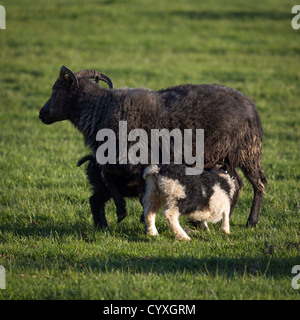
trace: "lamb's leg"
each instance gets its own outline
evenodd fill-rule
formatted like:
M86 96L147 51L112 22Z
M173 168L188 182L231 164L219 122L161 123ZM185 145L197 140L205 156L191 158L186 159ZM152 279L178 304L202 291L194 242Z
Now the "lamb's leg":
M117 209L118 223L122 221L127 215L126 206L126 202L122 195L119 191L114 181L107 171L103 168L101 172L102 179L114 200Z
M89 198L90 206L93 216L95 226L100 228L104 228L109 227L106 219L105 212L105 204L110 198L111 197L109 191L106 187L102 180L97 181L97 186L94 186L94 194Z
M194 228L195 227L196 229L200 229L199 228L208 232L210 232L210 230L206 221L196 221L190 220L190 222Z
M201 226L202 229L208 231L206 232L210 232L210 230L206 221L202 221L200 222Z
M177 239L178 238L180 240L191 240L191 239L186 233L180 225L178 219L180 215L180 212L176 209L168 209L163 212L163 213L165 217L168 224L174 233Z
M149 234L153 236L156 235L158 235L158 232L156 228L155 221L157 210L158 209L154 207L151 202L150 203L146 203L148 204L144 207L144 220L146 224L146 228Z
M90 207L92 212L94 223L95 226L101 228L108 228L109 226L106 219L105 212L105 203L104 199L102 199L101 195L99 195L96 193L89 198Z
M225 232L223 233L230 234L229 217L229 209L227 212L227 210L222 213L222 219L221 230Z

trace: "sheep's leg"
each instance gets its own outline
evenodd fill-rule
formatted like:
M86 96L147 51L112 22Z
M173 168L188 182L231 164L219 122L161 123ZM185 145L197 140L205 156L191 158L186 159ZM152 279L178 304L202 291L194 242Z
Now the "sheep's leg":
M224 211L222 214L222 219L221 230L224 231L224 233L229 234L230 234L229 217L229 209L228 211Z
M201 221L200 224L202 229L208 231L206 232L210 232L210 230L206 221Z
M250 214L247 221L247 226L253 227L257 227L258 225L259 215L262 202L264 194L264 191L259 190L256 186L253 186L254 191L254 195L253 202L251 208Z
M105 203L111 198L110 194L103 181L99 181L97 187L94 187L94 193L89 199L90 206L92 213L95 226L100 228L104 228L109 227L109 226L106 219L105 212Z
M146 224L146 229L150 235L155 236L153 235L158 235L158 232L156 228L155 221L157 209L150 203L146 205L144 209L144 220Z
M138 188L137 186L138 191L138 195L140 203L143 205L143 199L145 195L145 191L146 187L145 185L145 181L142 177L142 173L138 175L136 175L136 177L138 184ZM145 223L145 218L144 211L143 211L140 217L140 222Z
M245 176L249 181L252 184L254 192L254 196L250 213L249 218L248 216L247 226L254 227L256 227L258 224L259 215L262 202L267 181L261 169L257 169L256 171L248 171L247 169L243 168L242 169L242 170Z
M165 217L168 224L177 238L180 240L191 240L191 239L186 233L181 226L178 219L180 215L180 212L176 209L168 209L163 212L163 213Z
M196 221L190 220L190 221L192 225L193 226L198 229L199 229L199 228L208 232L210 232L210 230L206 221Z
M190 219L190 222L192 222L192 225L197 228L201 228L203 230L207 232L210 232L210 230L206 221L191 221ZM188 234L186 235L190 235L196 231L188 227L186 228L184 228L184 231Z
M234 193L231 205L230 213L229 217L231 217L236 206L240 195L241 190L244 184L241 178L236 170L237 169L232 170L234 171L235 189L236 189Z
M95 226L101 228L108 228L109 226L106 219L105 212L105 201L97 194L93 194L89 199L90 207L92 212L94 223Z
M126 202L116 186L113 179L112 178L104 168L103 168L101 173L102 179L110 193L112 198L113 198L117 209L118 223L122 221L127 215L126 206Z

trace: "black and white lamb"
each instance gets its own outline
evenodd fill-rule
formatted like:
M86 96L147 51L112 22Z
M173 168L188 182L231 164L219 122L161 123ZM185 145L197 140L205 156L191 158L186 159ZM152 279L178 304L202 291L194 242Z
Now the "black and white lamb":
M141 88L135 89L104 89L88 80L98 74L109 83L110 79L99 72L88 70L83 70L75 74L67 68L63 66L60 71L58 79L53 86L52 95L40 112L40 119L46 124L51 124L57 121L68 120L72 122L84 136L85 142L91 149L95 157L98 148L105 142L95 140L99 129L110 129L115 133L117 150L116 159L119 159L119 127L120 121L127 121L128 132L138 128L143 129L150 137L152 129L178 129L182 132L186 129L204 129L204 158L205 168L211 168L219 161L234 169L239 167L253 187L254 193L253 202L247 224L255 227L258 223L260 209L267 181L263 173L261 165L263 132L258 112L253 102L237 90L216 84L208 85L197 85L187 84L156 91ZM121 174L136 176L138 182L139 195L142 195L145 187L142 175L146 165L122 164L117 163L106 165L105 174L109 171L110 177L117 177ZM122 198L113 182L109 189L116 203L121 202ZM234 179L242 186L241 179L235 170ZM135 142L130 141L127 145L129 149ZM109 178L105 178L105 185ZM236 203L232 203L233 209Z
M215 223L222 220L221 228L226 234L230 234L229 218L234 195L236 191L234 178L231 176L232 172L225 173L221 171L217 173L205 171L199 176L185 175L185 166L181 165L169 164L171 165L151 165L146 168L142 177L146 180L146 191L143 200L144 213L147 230L150 235L159 235L155 225L155 218L158 211L162 206L164 209L163 213L168 224L178 240L189 240L191 239L181 227L178 219L181 215L185 215L193 222L202 223L207 229L207 222Z
M111 194L103 180L102 175L102 166L99 165L92 153L83 157L78 161L77 166L80 167L84 163L88 161L86 172L87 177L93 189L93 193L89 199L90 206L93 217L95 227L105 228L109 227L106 217L105 210L105 203L111 198ZM116 185L118 190L123 197L138 198L139 196L136 182L132 176L126 176L121 175L113 177L113 181ZM126 202L124 198L120 208L116 203L116 213L118 218L117 222L121 222L127 215L126 209L124 214L124 208L126 208ZM206 170L214 174L218 174L228 169L219 165L214 167ZM197 221L191 221L193 225L197 228L200 226L207 229L207 225ZM240 185L235 185L238 191L234 193L234 199L238 199L240 188L239 190ZM144 213L141 216L141 221L144 222Z

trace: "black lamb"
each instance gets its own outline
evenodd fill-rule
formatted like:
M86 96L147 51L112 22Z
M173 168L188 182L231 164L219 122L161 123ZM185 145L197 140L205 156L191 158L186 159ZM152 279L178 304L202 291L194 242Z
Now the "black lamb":
M87 161L89 161L86 169L86 173L89 181L92 186L93 190L93 195L89 199L90 206L92 213L95 226L102 228L110 227L109 226L106 219L105 210L105 203L111 198L111 194L109 190L103 181L102 176L102 168L97 162L94 156L91 154L82 158L78 161L77 166L80 166ZM113 181L116 185L119 191L123 197L127 197L138 197L138 193L136 181L135 182L134 177L128 175L126 176L122 175L113 177ZM121 202L121 207L117 206L117 210L118 222L120 222L125 218L127 214L126 209L126 203L124 198L122 204Z

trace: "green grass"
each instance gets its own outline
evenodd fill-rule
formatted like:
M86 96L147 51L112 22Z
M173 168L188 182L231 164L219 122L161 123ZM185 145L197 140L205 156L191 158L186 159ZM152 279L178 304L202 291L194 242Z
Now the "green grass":
M6 290L0 290L0 299L299 299L300 291L291 287L291 268L300 263L299 182L300 175L299 162L300 117L299 108L300 31L293 30L291 24L293 1L268 0L247 2L237 0L200 2L195 0L169 1L76 1L2 1L7 13L7 29L0 31L0 263L6 270ZM269 182L262 207L259 228L250 230L245 228L252 201L252 187L246 183L231 222L231 236L221 234L219 225L210 226L212 232L196 231L189 243L177 242L160 215L156 221L161 237L153 239L144 234L144 228L139 222L141 207L137 200L128 200L129 217L117 225L114 205L111 201L107 206L107 217L111 227L108 231L98 231L94 229L88 201L91 192L83 168L76 168L76 161L88 152L81 136L70 123L64 122L46 126L38 120L38 112L50 95L52 86L62 64L74 71L85 69L97 69L109 75L117 86L147 87L158 89L182 83L219 83L239 89L254 100L259 110L264 128L263 167Z

